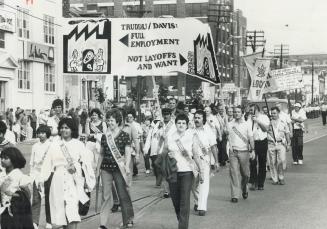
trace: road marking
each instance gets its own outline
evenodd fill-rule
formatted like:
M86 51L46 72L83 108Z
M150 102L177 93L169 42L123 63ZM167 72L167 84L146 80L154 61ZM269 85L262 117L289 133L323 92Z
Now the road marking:
M304 143L308 143L309 142L314 141L323 137L327 136L327 134L326 134L319 136L309 139L305 141L304 142Z

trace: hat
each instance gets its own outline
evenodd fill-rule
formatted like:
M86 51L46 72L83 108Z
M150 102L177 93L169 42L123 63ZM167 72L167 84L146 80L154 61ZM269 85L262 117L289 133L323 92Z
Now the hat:
M168 114L170 115L171 113L171 109L169 108L162 108L162 113L163 115Z
M298 107L301 108L301 104L300 103L296 103L295 102L294 107Z

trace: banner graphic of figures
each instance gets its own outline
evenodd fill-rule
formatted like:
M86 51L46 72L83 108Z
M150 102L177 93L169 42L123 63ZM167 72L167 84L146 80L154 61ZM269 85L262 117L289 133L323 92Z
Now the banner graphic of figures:
M64 73L88 74L92 73L99 74L99 73L108 74L129 76L144 75L142 76L164 75L168 75L173 72L181 72L191 76L195 76L212 83L217 84L220 82L218 75L217 63L214 50L210 28L209 26L195 19L157 18L120 18L106 19L92 18L83 19L67 19L64 28L63 45Z

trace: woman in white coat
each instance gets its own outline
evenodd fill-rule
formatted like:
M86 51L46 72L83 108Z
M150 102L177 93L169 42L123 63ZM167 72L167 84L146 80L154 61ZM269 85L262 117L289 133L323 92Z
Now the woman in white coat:
M76 229L78 224L81 220L79 213L79 201L83 204L87 202L89 198L86 194L84 188L85 183L90 192L95 187L95 176L92 167L91 162L88 158L87 154L90 153L86 148L83 143L77 140L78 135L78 131L73 119L68 118L64 118L59 122L58 129L60 140L53 142L44 161L41 172L44 180L47 180L52 172L53 174L49 195L50 203L50 207L51 223L55 225L61 226L66 229ZM82 169L85 176L85 180L82 174Z

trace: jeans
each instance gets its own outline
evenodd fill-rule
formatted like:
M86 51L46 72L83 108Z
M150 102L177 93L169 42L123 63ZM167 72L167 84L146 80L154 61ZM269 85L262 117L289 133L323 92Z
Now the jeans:
M192 172L178 172L177 177L177 182L169 182L169 186L171 198L174 206L175 211L178 221L178 229L187 229L188 227L189 222L190 206L190 195L193 183L193 177L194 177Z
M50 191L51 182L53 177L53 173L52 172L48 180L44 182L44 186L45 202L45 208L46 222L50 224L51 224L51 220L50 207L50 201L49 197Z
M300 129L295 129L293 130L292 147L292 151L293 161L297 162L299 160L303 160L303 131Z
M100 214L100 224L104 226L108 227L108 222L111 211L111 207L110 204L112 191L113 181L115 182L115 186L119 197L121 208L123 221L123 225L125 225L134 218L134 213L131 198L128 192L126 184L124 178L119 170L111 172L106 171L101 169L101 176L103 188L103 195Z
M258 187L264 187L264 184L266 176L266 164L267 158L268 142L266 138L265 140L259 141L255 141L255 151L256 157L254 160L250 160L250 178L249 183L254 184ZM258 165L258 171L257 168L257 163Z
M326 121L327 111L322 111L321 113L322 117L322 121L323 125L326 125Z
M268 150L270 158L270 165L271 177L274 182L278 182L280 180L284 180L284 171L286 168L286 149L284 145L278 143L277 145L271 144L268 145Z
M150 158L149 154L145 154L147 155L144 155L144 159L145 167L146 170L150 170Z
M225 165L227 160L228 160L227 149L226 150L227 144L227 140L224 136L222 140L222 141L217 140L218 154L218 161L221 165Z
M230 162L230 176L231 196L232 198L236 198L238 199L240 195L240 191L244 192L243 193L247 192L247 186L249 179L250 172L249 169L249 162L250 156L248 151L243 151L233 150L233 152L230 152L229 158Z
M162 184L162 180L163 180L162 174L160 170L161 169L157 167L155 163L155 162L158 157L158 155L153 155L152 157L151 155L152 166L154 174L156 178L156 186L160 186Z

